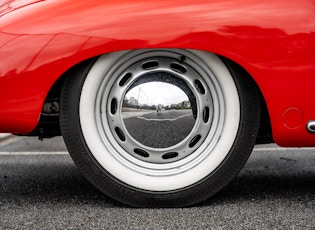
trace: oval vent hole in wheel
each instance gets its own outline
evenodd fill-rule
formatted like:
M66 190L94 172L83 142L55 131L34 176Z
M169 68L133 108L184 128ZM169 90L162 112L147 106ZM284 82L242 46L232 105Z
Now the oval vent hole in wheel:
M207 123L209 120L209 107L205 107L203 113L203 119L204 123Z
M127 72L121 80L120 79L119 85L122 86L123 86L131 79L132 75L129 71L128 74Z
M123 132L120 128L116 127L115 130L115 131L117 135L121 141L125 141L125 136Z
M156 61L150 61L146 62L142 64L142 68L145 70L149 70L157 68L159 65L160 64Z
M178 156L178 153L176 152L170 152L165 154L161 157L164 159L169 159L174 158Z
M195 146L199 141L201 138L201 137L202 136L198 135L196 136L190 141L189 146L191 148Z
M201 82L199 80L195 80L195 86L198 92L202 94L205 94L205 89Z
M177 63L172 63L170 66L172 70L176 71L177 72L182 73L182 74L187 72L187 71L186 67L183 66Z
M114 115L117 111L117 101L114 97L111 101L111 114L113 114Z
M149 153L148 153L145 151L141 149L134 149L134 152L139 155L143 157L148 158L149 157Z

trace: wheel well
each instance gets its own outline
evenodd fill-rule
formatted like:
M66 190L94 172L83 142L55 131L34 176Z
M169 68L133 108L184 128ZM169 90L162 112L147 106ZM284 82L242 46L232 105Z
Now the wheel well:
M50 89L46 97L42 110L39 122L36 128L31 132L26 135L31 136L37 136L41 139L54 137L57 136L61 136L61 133L59 121L59 113L60 97L63 85L65 79L73 73L73 71L79 70L85 67L87 64L95 62L98 57L93 57L95 58L88 59L72 67L59 77Z
M60 96L64 80L76 70L80 69L87 65L87 63L91 64L91 63L96 61L98 57L94 57L77 64L71 68L58 78L49 91L44 104L38 126L30 133L27 135L32 136L39 136L39 139L48 138L61 135L59 120L59 110ZM260 96L261 100L261 118L258 136L255 144L273 143L271 124L268 109L264 98L258 86ZM236 70L247 78L253 79L252 77L245 69L235 62L227 58L221 57L222 60L234 70Z
M261 111L260 123L259 128L256 144L261 144L274 143L274 141L272 135L272 130L271 123L268 110L266 103L266 102L261 91L259 87L252 76L241 66L235 62L227 58L223 57L221 57L221 58L226 65L230 68L236 72L240 73L244 78L246 80L251 79L255 84L259 92Z

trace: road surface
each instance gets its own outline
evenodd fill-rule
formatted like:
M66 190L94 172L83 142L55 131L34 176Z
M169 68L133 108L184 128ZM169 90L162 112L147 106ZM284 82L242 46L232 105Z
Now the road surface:
M177 209L136 209L124 206L112 200L101 193L87 182L77 169L70 158L61 138L46 139L42 142L34 138L26 138L14 137L0 143L0 229L315 229L315 149L281 149L274 145L257 146L243 169L230 185L214 197L203 203L194 207Z

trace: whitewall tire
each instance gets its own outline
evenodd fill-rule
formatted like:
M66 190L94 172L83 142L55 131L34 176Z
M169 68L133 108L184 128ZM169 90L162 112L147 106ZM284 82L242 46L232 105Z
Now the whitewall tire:
M186 206L201 202L217 192L232 180L245 163L254 145L259 123L259 96L254 82L247 76L243 76L216 55L202 51L173 49L157 49L149 50L124 51L106 54L93 61L87 61L73 70L73 74L66 78L61 97L61 115L60 120L63 136L73 160L92 184L111 197L126 204L139 207ZM194 122L189 133L176 143L168 146L153 147L134 137L123 118L123 102L126 95L132 88L150 82L162 82L177 86L187 93L193 112ZM163 111L165 116L169 111Z

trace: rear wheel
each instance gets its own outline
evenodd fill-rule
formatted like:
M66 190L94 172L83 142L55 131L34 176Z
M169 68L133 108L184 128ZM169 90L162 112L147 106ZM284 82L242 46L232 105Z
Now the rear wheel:
M259 119L259 98L255 85L251 79L229 70L219 57L213 54L200 51L190 50L168 49L164 50L147 50L125 51L103 55L94 62L84 64L66 79L61 97L61 128L66 144L75 163L90 182L110 197L129 205L140 207L175 207L192 205L205 200L220 190L235 176L245 163L254 145L258 129ZM159 113L155 112L158 105Z

